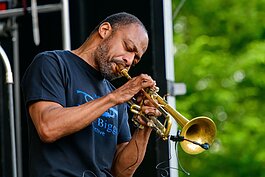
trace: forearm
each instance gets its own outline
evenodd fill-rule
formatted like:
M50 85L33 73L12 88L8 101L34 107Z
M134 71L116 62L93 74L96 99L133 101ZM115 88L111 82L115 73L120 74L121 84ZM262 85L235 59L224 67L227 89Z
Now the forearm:
M84 128L90 124L96 119L102 115L106 110L115 105L115 104L112 100L110 95L108 95L92 101L79 106L65 108L56 103L51 102L49 103L42 101L35 103L29 107L29 111L34 124L38 132L41 139L46 142L51 142L55 141L60 138L65 136L76 132Z
M128 177L132 176L143 160L148 142L152 129L146 126L143 130L139 129L136 130L133 135L131 140L130 141L121 151L117 153L114 160L112 172L115 177Z

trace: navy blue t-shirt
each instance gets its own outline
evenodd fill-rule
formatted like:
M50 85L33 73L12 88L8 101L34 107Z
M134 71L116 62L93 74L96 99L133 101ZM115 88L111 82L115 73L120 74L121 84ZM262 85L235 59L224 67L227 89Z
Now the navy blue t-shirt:
M52 143L45 143L41 141L30 117L28 121L29 125L29 168L31 177L42 177L46 176L53 177L111 177L110 170L115 153L117 144L129 141L131 137L130 131L128 123L128 119L126 103L109 109L90 125L80 131L60 139ZM58 50L56 51L50 51L41 53L36 56L24 76L22 82L22 88L25 101L27 106L31 102L41 100L47 100L59 103L64 107L71 107L80 105L103 96L109 93L115 89L107 80L102 77L100 73L80 58L69 51L64 51Z

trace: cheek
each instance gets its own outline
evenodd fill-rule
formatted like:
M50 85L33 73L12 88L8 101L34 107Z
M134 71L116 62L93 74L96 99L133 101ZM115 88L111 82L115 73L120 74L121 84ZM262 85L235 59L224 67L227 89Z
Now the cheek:
M111 55L115 55L115 56L119 57L123 56L126 51L124 48L124 46L120 43L122 42L117 43L119 42L115 43L113 43L109 44L109 52Z

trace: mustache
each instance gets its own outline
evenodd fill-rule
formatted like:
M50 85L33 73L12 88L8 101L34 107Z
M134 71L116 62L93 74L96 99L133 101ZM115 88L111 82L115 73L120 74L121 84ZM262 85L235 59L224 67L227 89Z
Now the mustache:
M127 68L126 63L123 61L119 59L115 58L113 58L112 61L113 62L118 66L120 70L126 68Z

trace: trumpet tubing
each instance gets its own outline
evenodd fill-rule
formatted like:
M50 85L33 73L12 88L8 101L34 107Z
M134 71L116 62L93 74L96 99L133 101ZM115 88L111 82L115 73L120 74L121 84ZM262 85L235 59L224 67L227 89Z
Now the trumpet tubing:
M165 117L164 123L162 123L156 117L144 115L139 111L140 108L139 105L136 105L134 103L131 103L131 110L134 114L139 114L146 119L149 124L157 133L163 140L167 140L169 136L170 130L172 125L172 122L170 117L174 118L174 120L177 122L180 127L182 127L182 130L180 135L183 136L186 139L190 140L190 141L181 141L180 144L182 148L185 152L189 154L197 154L203 152L205 149L200 146L196 145L196 143L203 144L211 145L213 142L216 134L216 126L215 123L210 118L203 116L202 117L197 117L190 120L189 120L179 113L178 111L171 107L167 102L167 101L157 94L157 92L150 92L150 93L146 92L145 90L142 90L143 93L145 96L162 114ZM128 73L127 69L122 69L120 72L122 76L126 77L129 80L131 79L131 76ZM196 142L195 144L191 142L191 141ZM135 107L137 107L137 110L135 110Z

